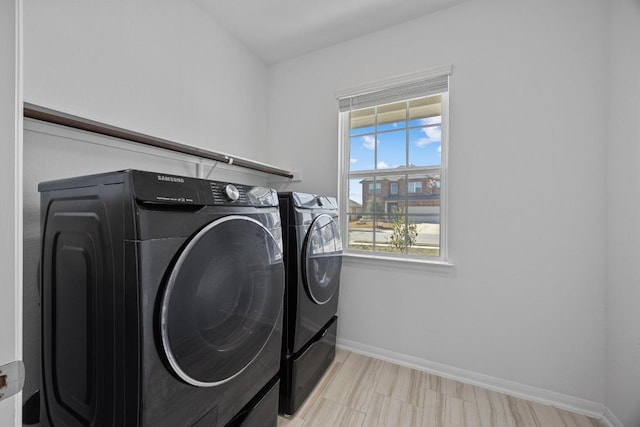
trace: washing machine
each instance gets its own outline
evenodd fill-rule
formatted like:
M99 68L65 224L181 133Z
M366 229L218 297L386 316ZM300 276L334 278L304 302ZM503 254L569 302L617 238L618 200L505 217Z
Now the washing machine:
M45 426L256 426L276 426L285 275L277 194L271 189L143 171L129 170L41 183L42 271L42 384L41 423Z
M338 300L342 259L342 242L340 234L338 205L335 198L295 192L279 193L285 259L286 277L283 342L280 378L280 412L286 415L293 414L309 395L335 357Z

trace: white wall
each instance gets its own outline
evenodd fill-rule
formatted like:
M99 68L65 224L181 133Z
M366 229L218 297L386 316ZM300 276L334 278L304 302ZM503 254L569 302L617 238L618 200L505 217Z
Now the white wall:
M0 1L0 180L3 196L3 207L0 211L0 270L4 276L0 284L0 366L22 358L22 339L19 318L21 314L21 297L18 293L20 279L19 262L19 251L22 232L19 219L21 210L20 179L20 164L21 112L20 108L21 98L19 66L20 59L19 54L19 26L21 1L17 0ZM0 402L0 426L18 426L21 421L21 396L17 394Z
M273 66L270 71L269 138L275 162L302 170L303 181L282 187L334 195L337 187L337 106L334 94L338 90L400 74L452 63L450 108L451 123L450 168L450 253L454 268L391 266L345 258L342 279L339 336L342 342L387 351L573 397L595 411L604 400L605 314L605 159L606 79L606 2L598 0L533 1L483 0L469 2L413 21Z
M118 0L105 2L66 0L54 1L35 0L25 2L25 50L24 61L25 101L166 139L259 160L266 155L266 147L263 143L266 126L266 66L191 1Z
M620 422L629 427L640 426L640 269L637 262L640 257L640 57L637 44L640 39L640 3L636 0L612 0L611 4L610 19L611 34L610 47L611 60L608 135L608 169L607 173L608 207L607 308L607 323L606 405Z

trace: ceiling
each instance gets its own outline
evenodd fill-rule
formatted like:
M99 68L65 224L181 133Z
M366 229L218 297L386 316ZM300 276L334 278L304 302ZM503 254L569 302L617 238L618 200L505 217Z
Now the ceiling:
M461 3L467 0L227 0L193 0L198 4L218 22L243 43L267 64L272 64L394 25Z

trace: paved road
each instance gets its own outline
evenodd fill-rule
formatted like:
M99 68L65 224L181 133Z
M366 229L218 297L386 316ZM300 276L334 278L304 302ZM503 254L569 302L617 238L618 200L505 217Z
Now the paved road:
M439 245L439 227L435 226L428 227L428 225L419 224L418 229L419 233L416 239L416 244L427 245ZM373 230L364 230L350 231L349 234L349 241L354 242L373 242ZM376 242L385 242L391 234L391 230L378 230L376 233Z

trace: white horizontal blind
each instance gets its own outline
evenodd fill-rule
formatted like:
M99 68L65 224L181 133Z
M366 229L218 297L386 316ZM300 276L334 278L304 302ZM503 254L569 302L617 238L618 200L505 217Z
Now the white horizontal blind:
M339 98L339 111L342 112L353 110L405 100L442 93L448 91L449 74L422 79L375 91L345 96Z

